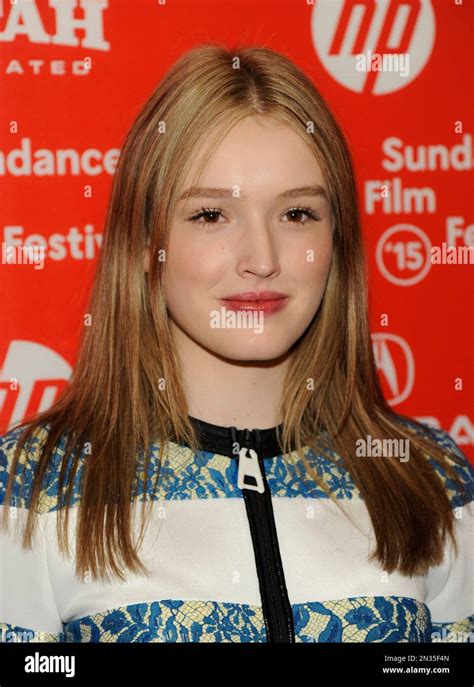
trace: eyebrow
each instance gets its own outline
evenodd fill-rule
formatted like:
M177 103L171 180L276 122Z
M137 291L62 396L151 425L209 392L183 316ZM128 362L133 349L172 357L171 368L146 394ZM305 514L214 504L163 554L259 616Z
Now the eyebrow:
M191 186L179 196L178 201L185 200L189 198L201 198L226 199L234 199L233 189L206 187ZM290 189L278 194L277 198L281 199L302 197L303 196L320 196L327 200L329 199L326 191L319 183L314 185L304 186ZM244 194L240 194L239 198L244 199L248 197Z

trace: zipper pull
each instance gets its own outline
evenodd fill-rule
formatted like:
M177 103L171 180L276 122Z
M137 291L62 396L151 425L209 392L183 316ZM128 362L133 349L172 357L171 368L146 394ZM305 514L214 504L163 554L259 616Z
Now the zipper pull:
M264 493L265 489L259 462L258 455L255 449L249 446L245 447L241 447L237 439L237 431L235 427L230 427L234 448L232 453L236 453L235 449L239 449L238 462L238 469L237 484L238 488L252 490ZM246 430L246 438L245 443L255 445L254 440L254 436L250 430ZM257 483L251 484L245 482L245 477L249 477ZM246 454L249 450L249 456Z
M257 454L255 450L251 448L248 449L244 447L240 449L238 461L238 476L237 485L241 490L243 488L257 491L262 494L265 490L261 473ZM248 477L255 479L256 484L250 484L244 480ZM245 455L248 450L251 456Z

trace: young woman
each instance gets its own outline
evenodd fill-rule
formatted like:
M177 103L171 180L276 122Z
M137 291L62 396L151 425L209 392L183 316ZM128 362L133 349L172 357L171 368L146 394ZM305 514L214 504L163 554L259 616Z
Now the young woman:
M120 154L82 346L69 386L54 407L4 434L1 443L0 481L2 502L0 627L6 641L123 642L425 642L465 638L473 627L469 529L473 521L473 467L448 434L394 413L382 395L375 368L368 325L366 275L352 162L342 131L315 86L289 59L267 48L253 47L231 51L209 44L186 53L165 76L133 124Z

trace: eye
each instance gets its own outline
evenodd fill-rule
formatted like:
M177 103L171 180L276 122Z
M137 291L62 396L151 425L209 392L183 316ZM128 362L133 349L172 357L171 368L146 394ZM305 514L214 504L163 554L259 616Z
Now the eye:
M309 207L296 207L292 208L285 213L285 215L290 215L293 219L289 222L292 223L303 225L309 222L314 221L321 221L321 217L314 211ZM310 218L303 221L299 220L294 221L296 216L297 217L301 215L305 215Z
M203 207L199 210L196 210L194 214L188 218L188 221L203 226L208 226L218 224L219 217L222 216L222 208L207 208ZM302 225L312 221L321 221L321 217L312 208L304 206L292 208L285 213L285 217L287 215L291 216L290 224L291 223ZM308 219L302 220L295 219L301 215L306 215ZM206 221L199 221L204 218Z
M218 223L217 218L223 214L221 208L204 208L204 207L188 218L188 221L204 226ZM207 221L201 222L199 220L204 217L211 218Z

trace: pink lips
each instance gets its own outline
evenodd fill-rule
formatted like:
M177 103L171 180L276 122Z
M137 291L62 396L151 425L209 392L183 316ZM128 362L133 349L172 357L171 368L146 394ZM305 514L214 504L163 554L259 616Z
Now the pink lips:
M289 300L288 294L272 291L262 291L258 292L248 292L230 295L220 300L229 310L238 311L262 311L266 314L271 314L280 311L285 307Z

